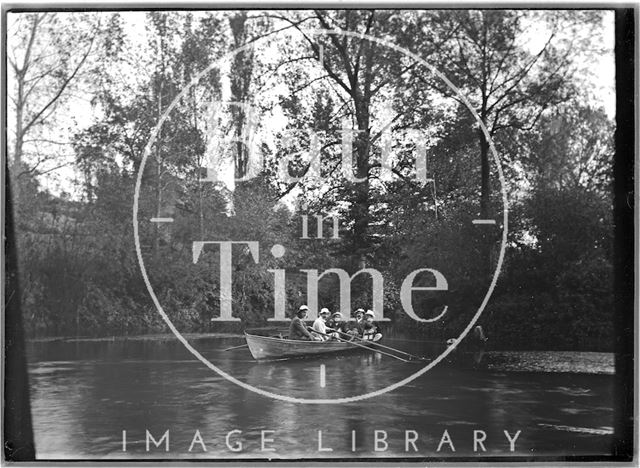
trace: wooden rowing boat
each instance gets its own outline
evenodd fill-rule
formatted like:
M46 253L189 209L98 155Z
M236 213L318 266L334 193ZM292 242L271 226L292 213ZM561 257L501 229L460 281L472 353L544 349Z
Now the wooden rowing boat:
M246 345L249 349L254 359L258 360L269 359L280 359L305 357L325 354L358 350L366 347L378 352L389 355L372 344L365 341L349 342L333 340L325 341L313 341L291 340L284 338L272 337L250 334L245 332ZM475 352L457 349L446 359L445 363L458 366L462 365L475 368L480 366L485 351ZM432 358L442 353L446 345L442 344L431 349L428 355ZM402 357L412 358L407 356L417 357L410 354ZM390 356L402 360L399 356ZM407 354L401 351L395 350L399 353Z
M253 358L258 360L260 359L298 357L339 352L361 348L362 347L348 342L331 340L329 341L314 341L292 340L282 338L261 336L249 334L245 332L246 341ZM359 345L366 345L366 343L358 342Z

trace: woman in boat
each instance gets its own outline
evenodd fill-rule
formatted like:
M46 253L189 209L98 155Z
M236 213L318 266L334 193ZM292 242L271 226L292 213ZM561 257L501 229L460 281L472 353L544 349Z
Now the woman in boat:
M296 314L292 319L290 325L288 338L292 340L308 340L315 341L316 339L307 329L303 321L307 314L308 308L306 305L302 305L299 309Z
M381 328L378 323L374 321L375 314L372 310L368 310L365 314L365 319L363 327L363 332L362 339L364 340L379 341L382 337L382 332Z

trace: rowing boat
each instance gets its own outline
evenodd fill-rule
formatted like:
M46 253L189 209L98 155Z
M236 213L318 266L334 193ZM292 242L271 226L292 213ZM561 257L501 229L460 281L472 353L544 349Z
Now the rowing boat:
M263 359L298 357L339 352L350 350L358 349L367 344L359 341L357 345L349 342L333 340L325 341L313 341L293 340L282 338L253 335L245 332L246 341L253 358L258 360Z
M374 351L389 355L389 354L375 347L373 343L359 340L355 342L339 341L340 340L318 341L291 340L284 338L263 336L245 333L246 344L255 360L296 358L333 353L351 351L366 347ZM455 350L444 362L457 366L461 365L477 367L481 362L485 351L471 352L467 350ZM433 358L444 351L444 344L430 350L429 355ZM417 356L398 350L394 350L398 353L411 360ZM399 356L389 356L401 360Z

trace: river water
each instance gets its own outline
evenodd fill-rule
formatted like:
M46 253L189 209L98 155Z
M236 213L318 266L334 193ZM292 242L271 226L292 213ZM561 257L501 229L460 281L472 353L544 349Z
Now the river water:
M41 459L201 458L248 459L281 458L429 458L505 456L594 456L611 454L614 420L613 355L604 353L550 352L491 352L441 364L400 388L372 398L341 404L304 404L272 399L231 383L201 363L173 337L162 339L90 340L34 342L29 343L30 390L37 457ZM291 398L336 399L371 393L406 378L422 368L423 364L401 362L377 353L358 351L343 355L281 361L255 362L246 348L224 351L228 347L244 343L241 337L194 338L189 341L204 356L229 375L257 388ZM390 340L385 343L412 353L422 352L420 343Z

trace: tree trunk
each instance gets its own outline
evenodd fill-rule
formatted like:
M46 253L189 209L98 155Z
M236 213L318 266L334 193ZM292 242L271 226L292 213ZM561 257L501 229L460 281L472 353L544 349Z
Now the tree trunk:
M23 88L24 84L21 78L18 78L18 98L16 106L16 131L13 164L14 170L13 184L12 188L14 195L15 204L21 202L21 189L20 184L21 180L20 175L22 171L22 152L24 135L22 123L23 107L24 107L23 98Z
M24 99L24 85L25 73L24 68L16 73L17 88L16 111L16 117L15 138L13 156L13 163L14 173L12 191L13 189L14 202L17 204L21 202L21 175L23 168L23 161L22 161L24 137L23 116L25 104Z
M480 208L480 215L482 219L489 219L491 215L490 198L491 193L490 178L489 153L489 145L483 132L479 129L480 151L481 185Z
M481 189L480 198L480 219L491 219L492 215L491 204L490 168L489 163L489 145L484 134L480 128L479 132L480 144ZM487 230L481 230L481 260L482 270L487 278L491 276L493 268L492 251L493 246L492 241L493 237L491 232Z
M155 151L156 155L155 161L156 171L156 185L155 189L156 205L156 216L161 218L162 202L162 154L161 150L162 142L162 126L158 132ZM160 72L158 76L157 91L157 121L160 121L162 114L162 103L163 83L165 71L164 67L163 42L163 37L160 35L157 45L157 58L160 65ZM160 223L155 223L153 242L153 255L156 259L159 251L160 231Z
M20 66L16 63L12 63L16 77L17 85L16 116L16 137L14 149L14 163L17 170L19 175L22 167L22 158L24 135L24 129L23 116L25 105L24 89L27 72L31 65L31 55L33 46L37 32L38 27L41 20L41 16L36 14L33 18L31 26L31 32L29 38L22 65ZM18 181L16 177L15 189L18 190ZM14 192L15 199L18 199L18 193Z
M366 264L366 258L369 251L368 226L369 222L369 181L368 177L369 167L369 123L370 119L369 110L369 103L360 98L356 100L356 117L358 128L358 134L354 141L354 146L356 158L356 178L365 180L355 183L353 198L352 214L354 222L353 235L353 252L352 267L353 271L363 268Z
M203 191L202 176L200 168L201 168L203 163L202 158L198 156L196 176L197 176L198 204L198 210L199 230L200 240L204 240L204 222L203 199ZM195 94L192 94L192 97L194 105L194 127L196 131L196 135L198 133L197 118L197 110L195 100Z
M235 55L233 62L233 68L231 78L231 89L232 101L237 102L243 102L246 100L250 85L253 71L252 62L253 58L250 50L243 50ZM231 111L233 117L234 133L236 139L234 159L235 167L234 172L237 179L243 178L247 174L248 168L248 151L241 141L247 130L247 117L243 108L236 106L232 106ZM241 47L245 43L246 33L245 25L247 17L246 12L242 11L229 19L234 41L235 48Z
M23 76L17 76L18 85L18 89L16 105L16 133L14 149L14 165L19 171L22 164L22 150L24 134L23 136L23 110L24 104L23 100L24 88Z
M363 53L364 57L362 72L362 85L357 84L358 76L354 76L353 94L358 130L358 134L355 140L356 166L356 176L364 181L356 182L353 211L354 226L353 239L353 266L354 270L366 267L366 261L371 251L369 235L369 217L370 197L369 193L370 185L369 181L370 131L370 107L371 101L374 58L375 48L365 44Z

